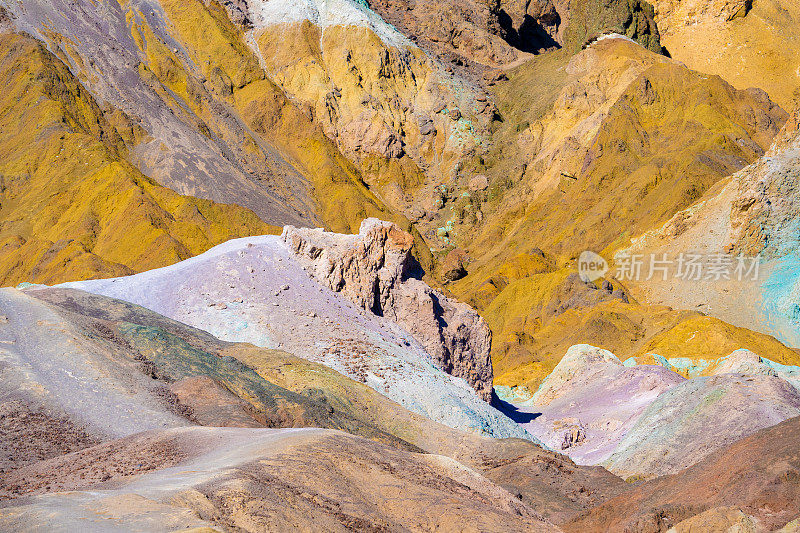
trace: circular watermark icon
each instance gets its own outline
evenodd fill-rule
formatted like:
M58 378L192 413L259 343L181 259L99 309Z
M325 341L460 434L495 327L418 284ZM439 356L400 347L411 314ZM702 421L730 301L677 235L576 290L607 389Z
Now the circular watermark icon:
M580 279L585 282L592 282L605 276L609 269L608 262L601 256L591 251L583 251L578 258L578 271Z

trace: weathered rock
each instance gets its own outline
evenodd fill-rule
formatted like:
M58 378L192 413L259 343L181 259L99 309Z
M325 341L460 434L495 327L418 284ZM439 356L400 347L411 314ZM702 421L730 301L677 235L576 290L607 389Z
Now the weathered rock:
M489 184L488 178L484 174L479 174L470 179L469 184L469 189L474 192L479 191L485 190L488 188Z
M344 235L325 232L321 229L285 227L282 237L313 278L342 294L361 307L378 315L393 319L414 336L443 370L470 383L484 400L490 401L492 395L491 332L482 318L468 305L454 300L431 288L419 278L419 269L411 253L414 238L395 224L367 218L362 224L358 235Z
M427 135L435 134L436 130L435 125L432 119L428 117L423 117L425 118L420 119L419 123L420 129L420 134L424 136Z
M249 12L247 0L219 0L219 2L226 10L231 21L241 27L246 28L252 27L252 21L249 16Z
M446 281L455 281L462 278L467 275L467 272L465 264L467 259L465 251L462 249L452 249L446 256L442 264L442 275Z
M586 440L586 433L585 429L578 419L572 419L563 421L563 427L566 431L564 433L564 437L560 449L565 450L580 444Z

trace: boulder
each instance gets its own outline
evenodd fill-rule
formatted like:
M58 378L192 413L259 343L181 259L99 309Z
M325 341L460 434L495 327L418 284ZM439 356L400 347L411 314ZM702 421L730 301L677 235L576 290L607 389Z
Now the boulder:
M467 272L465 265L467 257L466 256L466 252L462 249L452 249L446 256L442 264L442 276L447 281L455 281L466 276Z
M474 192L486 190L489 185L489 179L484 175L480 174L471 178L469 182L469 187L470 191Z
M432 119L428 117L425 117L419 121L420 134L424 136L434 134L436 133L435 125Z

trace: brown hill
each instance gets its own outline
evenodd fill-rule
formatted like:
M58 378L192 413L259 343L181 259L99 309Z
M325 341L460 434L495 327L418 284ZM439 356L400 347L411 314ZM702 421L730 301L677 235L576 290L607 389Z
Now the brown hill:
M656 479L633 487L621 495L580 515L564 526L566 531L663 531L686 519L713 508L732 506L757 519L759 526L774 531L800 516L800 454L798 450L798 437L800 433L800 417L796 417L746 438L721 451L716 452L704 460L680 473Z

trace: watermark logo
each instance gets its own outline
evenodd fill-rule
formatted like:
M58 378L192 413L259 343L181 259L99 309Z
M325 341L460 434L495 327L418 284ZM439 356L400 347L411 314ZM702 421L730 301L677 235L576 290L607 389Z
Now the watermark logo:
M585 251L580 254L578 261L578 271L580 279L584 282L592 282L605 276L609 269L609 265L605 259L596 253L589 251Z
M681 253L671 257L667 253L655 254L633 254L622 252L614 255L616 269L613 276L622 281L658 280L677 279L692 281L758 280L759 273L760 257L746 257L742 255L735 256L723 253L702 254L692 253Z

